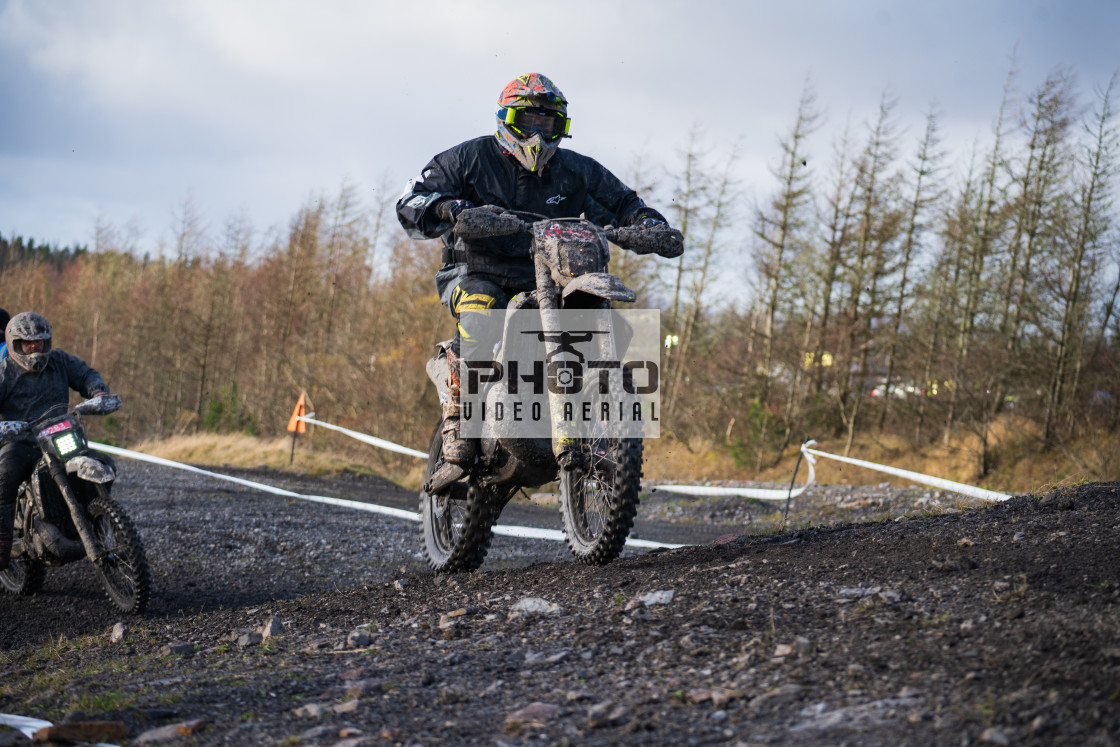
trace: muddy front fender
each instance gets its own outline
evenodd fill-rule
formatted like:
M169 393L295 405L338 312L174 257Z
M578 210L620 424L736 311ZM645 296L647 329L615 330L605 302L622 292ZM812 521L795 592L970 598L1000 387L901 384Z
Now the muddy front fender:
M567 298L571 293L580 292L613 301L632 303L636 300L636 293L624 285L622 281L617 277L608 273L588 273L577 277L568 282L563 289L563 297Z
M115 478L115 472L112 466L90 456L78 456L66 462L66 472L76 474L81 479L91 483L104 484L113 482Z

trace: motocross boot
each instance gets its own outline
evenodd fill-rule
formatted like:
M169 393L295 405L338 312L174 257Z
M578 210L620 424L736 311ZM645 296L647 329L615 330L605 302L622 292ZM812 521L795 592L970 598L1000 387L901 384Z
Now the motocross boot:
M12 533L0 533L0 571L8 569L13 540Z
M443 439L442 454L445 461L462 466L468 466L473 463L475 456L475 440L460 437L460 417L461 413L459 361L455 354L448 350L447 357L449 376L449 394L447 402L444 404L442 434Z

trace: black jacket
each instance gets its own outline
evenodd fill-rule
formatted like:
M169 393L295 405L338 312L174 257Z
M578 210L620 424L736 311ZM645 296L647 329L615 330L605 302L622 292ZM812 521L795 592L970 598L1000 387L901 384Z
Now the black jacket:
M437 275L437 287L445 303L451 288L466 274L487 274L504 286L525 290L534 288L534 272L529 253L530 237L524 235L467 241L451 234L451 224L435 215L434 204L445 198L466 200L477 206L492 205L539 214L549 218L574 217L581 215L601 225L628 226L648 216L664 220L660 213L646 206L639 196L594 159L560 148L538 174L530 173L501 149L495 136L484 136L464 142L432 158L418 179L411 180L396 206L397 217L412 239L443 237L444 266Z
M69 403L69 389L75 389L83 396L88 398L101 391L108 391L108 387L100 374L77 357L63 351L55 349L50 351L47 366L38 373L28 371L19 366L10 355L0 361L0 420L14 420L34 422L44 417L51 408L60 405L64 407ZM34 434L26 433L14 440L34 442Z

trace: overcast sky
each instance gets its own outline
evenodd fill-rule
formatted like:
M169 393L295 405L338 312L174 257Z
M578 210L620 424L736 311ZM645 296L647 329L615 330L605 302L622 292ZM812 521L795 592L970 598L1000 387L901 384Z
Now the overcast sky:
M965 158L969 143L988 137L1013 54L1017 54L1022 88L1035 88L1056 65L1070 66L1077 74L1086 100L1120 65L1120 3L1116 0L943 0L916 2L869 0L651 0L418 2L177 0L170 2L96 0L0 1L0 231L58 244L91 243L96 220L137 227L142 250L170 237L174 213L188 196L215 234L230 215L241 213L261 235L285 224L311 195L335 193L345 178L357 185L366 200L397 193L433 154L468 138L493 131L496 95L510 78L534 70L550 76L569 98L573 138L564 144L594 157L625 178L642 151L661 167L673 167L694 126L717 152L740 140L746 192L764 195L771 186L765 165L777 158L776 135L791 125L804 80L811 78L828 119L813 146L824 160L844 123L872 117L885 90L894 92L909 141L921 134L924 114L934 103L942 113L943 138L954 158Z

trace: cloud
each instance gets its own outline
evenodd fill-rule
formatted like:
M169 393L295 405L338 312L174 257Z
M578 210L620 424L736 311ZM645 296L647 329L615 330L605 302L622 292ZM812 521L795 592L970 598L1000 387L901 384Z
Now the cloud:
M501 86L516 74L535 70L551 75L570 98L574 137L567 145L599 159L623 176L640 151L659 164L672 167L695 124L716 150L741 141L743 179L761 191L770 185L764 164L776 157L776 134L789 128L806 75L811 75L829 119L813 144L822 160L848 117L856 125L873 114L887 86L900 95L899 114L915 138L930 102L937 100L956 138L986 135L1015 42L1030 68L1023 78L1034 86L1049 67L1062 62L1079 66L1089 84L1098 80L1114 45L1102 41L1120 22L1115 4L1038 2L946 3L912 6L878 0L863 3L646 0L573 0L560 6L502 0L399 2L179 0L173 3L139 3L108 0L0 1L0 93L8 111L0 138L0 225L64 242L84 240L93 221L91 205L132 206L149 227L159 227L188 188L215 220L245 204L258 227L283 223L310 191L334 188L345 175L370 184L389 171L402 182L438 151L493 128L494 103Z

